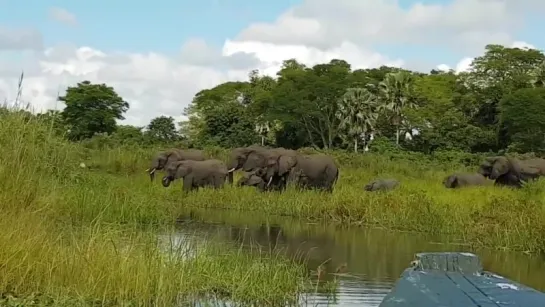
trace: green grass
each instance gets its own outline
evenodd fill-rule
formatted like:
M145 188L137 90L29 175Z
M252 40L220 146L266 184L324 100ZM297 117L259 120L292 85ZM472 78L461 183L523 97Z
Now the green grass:
M0 201L4 219L0 221L0 292L3 298L9 295L22 299L37 298L42 303L73 306L97 303L128 305L167 306L179 298L186 299L215 291L237 301L251 301L263 305L296 300L298 293L308 288L309 277L302 263L275 252L256 254L218 247L213 242L201 249L196 257L188 259L161 251L157 241L157 233L169 233L176 218L187 208L219 208L244 211L259 211L265 214L291 216L306 220L324 220L343 224L372 225L385 228L449 235L478 246L534 252L545 252L545 196L541 181L517 191L493 186L455 190L445 189L440 182L450 172L471 169L448 157L427 160L421 155L370 155L330 152L341 165L340 179L332 195L313 192L259 193L251 188L228 187L217 191L207 189L185 195L181 190L181 182L174 182L170 188L163 188L158 179L151 184L145 170L154 152L148 149L122 148L95 150L67 142L52 135L48 125L11 114L0 119L0 180L3 184ZM365 193L362 186L375 177L395 177L401 181L401 188L390 193ZM208 154L226 161L229 151L208 148ZM85 162L90 168L80 168L80 162Z
M308 273L301 259L288 258L280 251L241 251L231 246L225 246L212 240L206 243L193 240L188 241L196 253L189 257L186 248L169 244L168 237L173 235L176 204L157 197L159 190L135 176L90 172L78 165L89 156L89 152L79 145L66 142L52 135L47 125L12 113L0 118L0 181L2 185L0 204L3 217L0 224L0 305L73 306L166 306L214 295L227 300L251 303L263 306L297 302L300 293L311 287Z
M181 192L181 182L177 181L168 188L163 188L158 180L151 184L142 167L132 167L140 171L130 175L109 175L118 179L115 186L108 187L120 191L144 191L159 203L148 203L125 215L132 214L131 219L140 220L160 219L162 214L166 219L178 216L182 208L214 208L247 211L257 211L271 215L291 216L307 220L323 220L345 224L368 225L395 230L413 231L434 234L449 234L473 246L532 252L545 252L545 181L540 181L532 183L520 190L494 187L491 180L489 186L458 189L446 189L442 184L443 178L454 171L476 171L476 167L466 167L462 165L437 164L403 160L391 161L382 157L361 155L346 159L347 154L339 154L338 160L349 160L350 166L341 165L340 177L332 195L308 191L299 192L291 189L283 193L260 193L251 188L227 187L218 191L207 189L185 195ZM401 187L389 193L371 193L363 191L363 186L375 177L393 177L401 180ZM101 180L105 177L103 171L91 171L87 180ZM112 212L104 215L119 216L119 208L108 208ZM95 216L78 210L82 216ZM123 156L118 156L119 161L123 161Z

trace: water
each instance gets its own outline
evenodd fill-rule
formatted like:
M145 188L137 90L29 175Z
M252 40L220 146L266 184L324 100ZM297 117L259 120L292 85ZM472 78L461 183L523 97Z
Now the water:
M545 259L520 253L481 249L475 250L451 238L439 238L427 235L337 225L322 223L312 223L292 218L282 217L261 216L255 212L246 213L223 210L189 210L180 219L179 236L198 236L220 240L254 248L259 245L262 249L270 250L280 248L292 256L302 256L306 258L308 269L315 272L320 264L324 264L327 273L334 273L337 268L346 268L336 275L339 282L335 297L319 291L305 295L302 305L313 306L378 306L384 297L391 289L403 270L407 268L417 252L448 251L467 251L475 253L480 257L485 270L491 271L539 290L545 291ZM324 280L333 280L335 274L327 274Z

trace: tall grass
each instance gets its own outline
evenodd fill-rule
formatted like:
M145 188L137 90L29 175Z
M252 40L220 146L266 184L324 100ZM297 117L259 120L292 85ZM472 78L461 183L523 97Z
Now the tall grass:
M48 124L20 113L8 112L0 115L0 203L2 214L0 221L0 303L29 305L33 302L43 305L70 306L104 305L129 306L172 306L213 294L236 302L246 302L265 306L284 303L295 303L306 285L307 273L302 263L296 263L279 252L243 252L217 245L213 242L199 245L196 254L190 254L185 245L165 244L168 240L159 238L158 233L171 233L177 205L157 198L157 189L141 180L139 187L133 185L135 176L99 174L80 167L80 162L88 158L88 152L80 145L72 144L54 136Z

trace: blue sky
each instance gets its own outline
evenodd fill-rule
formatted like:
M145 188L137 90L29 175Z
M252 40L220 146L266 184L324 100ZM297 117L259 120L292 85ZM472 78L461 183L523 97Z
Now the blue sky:
M125 1L117 0L90 2L61 0L43 1L33 1L30 6L28 1L0 0L0 25L19 27L34 27L43 34L45 46L51 46L65 41L79 46L86 45L106 51L117 50L132 52L156 51L171 54L177 53L185 40L196 37L203 38L210 44L220 48L226 38L233 38L244 28L255 22L271 22L287 9L303 0L252 1L246 0L202 0L198 1L180 0L141 0ZM439 47L406 46L395 46L375 46L375 50L387 54L391 57L409 60L425 60L435 63L452 63L467 55L455 53L451 50ZM530 18L528 23L535 25L520 32L516 39L528 42L540 47L545 45L545 39L539 32L537 15ZM79 26L71 27L52 20L48 16L48 10L52 7L63 8L76 15ZM427 4L445 4L453 0L398 0L401 7L408 8L416 2Z
M221 46L225 38L234 36L249 24L259 21L272 21L285 10L299 1L293 0L261 1L239 0L202 0L198 1L180 0L140 0L126 1L116 0L91 2L62 0L46 1L33 1L31 5L28 1L0 0L3 7L0 11L0 18L2 25L15 26L34 26L42 32L46 46L66 41L80 45L87 45L106 50L143 51L152 50L170 53L178 51L183 41L192 37L204 38L212 44ZM78 27L72 28L49 19L47 13L49 8L54 6L63 8L75 14L80 24Z

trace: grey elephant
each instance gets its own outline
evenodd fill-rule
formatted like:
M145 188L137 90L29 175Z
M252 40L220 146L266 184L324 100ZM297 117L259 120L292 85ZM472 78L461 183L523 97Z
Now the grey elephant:
M518 188L522 187L523 183L536 179L545 174L545 160L538 158L524 160L503 156L495 156L493 157L487 157L481 164L478 171L481 175L490 179L495 180L494 185L499 186L506 186Z
M173 162L186 160L201 161L205 160L205 155L201 150L191 149L182 149L172 148L165 151L157 153L153 159L150 167L145 171L149 173L150 181L153 181L157 170L161 170L165 168L169 163Z
M370 182L366 185L364 186L364 190L367 191L387 191L392 190L396 188L400 185L400 182L396 179L391 178L388 178L384 179L375 179Z
M284 152L271 153L267 159L266 174L264 178L267 182L267 187L271 184L275 178L282 178L286 183L293 182L298 188L309 189L319 189L328 192L332 192L333 188L339 177L339 169L336 162L330 156L323 154L308 155L284 153Z
M457 188L469 186L482 186L487 184L487 178L479 173L455 173L446 177L443 181L443 185L447 188Z
M232 150L230 159L227 165L229 174L228 179L231 184L233 181L233 172L239 169L243 170L245 172L249 172L256 171L260 169L265 169L268 161L268 157L273 156L277 156L281 154L289 155L293 156L298 155L296 151L283 148L269 148L260 146L252 145L253 146L237 148ZM286 183L285 177L275 176L267 186L272 189L281 191L285 189Z
M245 172L242 177L238 180L236 185L239 187L244 186L252 186L257 187L258 191L263 192L267 190L266 183L259 174L259 169L258 172Z
M202 187L222 188L224 186L227 176L227 167L222 161L215 159L209 159L203 161L185 160L173 162L166 167L166 174L162 180L162 184L164 187L168 187L172 181L182 178L183 182L183 190L187 192Z

